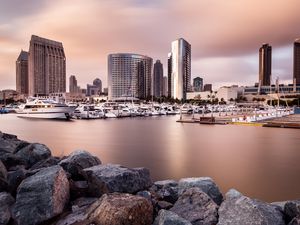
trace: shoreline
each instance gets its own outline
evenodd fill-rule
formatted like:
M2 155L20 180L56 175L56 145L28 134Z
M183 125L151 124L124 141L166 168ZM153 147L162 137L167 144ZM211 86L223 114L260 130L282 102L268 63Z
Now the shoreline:
M20 224L24 225L37 224L70 224L109 224L113 225L124 224L156 225L165 224L246 224L296 224L300 219L300 211L292 210L300 206L300 201L287 201L272 204L246 197L234 189L229 190L224 196L215 182L210 177L183 178L178 181L172 180L166 180L153 182L149 170L145 168L129 168L115 164L102 164L100 159L83 150L74 152L68 156L58 157L53 157L49 148L42 144L26 142L18 139L15 135L0 133L0 198L4 204L0 208L0 221L6 221L2 224ZM118 212L122 215L112 216ZM255 219L258 215L261 222Z

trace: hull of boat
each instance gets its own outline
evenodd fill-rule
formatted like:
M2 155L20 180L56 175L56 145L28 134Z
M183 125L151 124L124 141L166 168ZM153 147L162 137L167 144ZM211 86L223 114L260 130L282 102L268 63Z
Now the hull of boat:
M32 113L32 112L30 113L18 113L18 117L27 118L47 119L70 119L71 116L70 115L68 112L59 112L43 113L38 112Z

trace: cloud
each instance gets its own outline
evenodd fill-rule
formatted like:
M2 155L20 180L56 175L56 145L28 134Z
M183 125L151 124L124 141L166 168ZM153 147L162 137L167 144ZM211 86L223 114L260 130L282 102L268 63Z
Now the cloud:
M203 0L161 0L148 1L144 0L85 0L75 0L71 2L67 0L46 0L40 1L2 0L0 10L0 60L2 69L0 71L0 89L7 86L14 87L15 79L15 61L21 48L28 49L31 33L47 38L63 42L67 58L67 76L75 74L82 87L93 80L96 76L101 77L105 86L107 74L107 54L117 52L132 52L148 55L155 60L160 59L164 64L165 76L167 72L167 54L170 50L171 42L179 37L183 37L192 44L192 75L204 74L207 81L220 84L229 82L236 83L248 82L251 84L257 80L258 60L258 48L265 42L269 42L273 47L273 72L280 75L285 80L291 79L291 66L292 58L290 54L281 57L281 48L292 49L292 41L300 35L300 16L297 10L300 6L300 1L296 0L283 1L279 0L266 1L254 0L235 1Z

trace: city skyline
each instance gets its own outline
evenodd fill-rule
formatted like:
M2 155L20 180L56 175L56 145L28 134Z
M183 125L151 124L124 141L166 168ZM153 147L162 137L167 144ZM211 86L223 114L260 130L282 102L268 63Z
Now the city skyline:
M272 45L272 75L274 80L278 75L282 83L292 83L293 69L293 43L299 36L300 25L298 23L299 17L297 9L300 5L299 1L289 1L289 4L279 1L245 1L241 3L234 1L221 2L217 1L153 1L149 2L143 1L75 1L71 6L67 1L63 1L59 4L55 4L56 1L26 1L26 5L21 1L2 1L0 9L1 13L0 20L0 64L0 89L11 88L15 89L15 61L21 49L28 49L28 39L33 34L54 40L60 40L64 45L67 58L67 77L74 73L80 82L79 86L84 86L95 77L99 77L103 82L104 88L107 83L107 55L111 53L124 52L133 52L149 56L155 60L160 59L164 67L164 76L167 76L167 55L170 43L177 38L184 37L192 46L192 78L201 73L206 83L213 83L215 87L228 84L252 85L257 82L258 72L258 54L257 50L261 44L266 42ZM268 13L265 9L269 8L272 3L272 12ZM153 35L153 30L161 35Z

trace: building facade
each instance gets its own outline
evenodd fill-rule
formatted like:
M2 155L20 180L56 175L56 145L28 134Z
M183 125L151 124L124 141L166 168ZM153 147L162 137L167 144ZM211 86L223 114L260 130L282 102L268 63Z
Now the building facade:
M295 85L300 85L300 39L296 39L294 43L294 54L293 71L293 81Z
M212 84L205 84L203 90L204 91L212 91Z
M102 92L102 81L98 78L97 78L94 80L92 85L88 84L87 85L87 96L93 96L97 95L99 96Z
M186 93L190 91L191 87L191 45L187 41L181 38L172 42L171 48L172 48L168 58L168 68L171 71L168 71L169 85L169 93L170 97L176 98L181 100L186 100Z
M272 47L268 44L263 44L261 48L259 50L259 85L263 86L267 86L271 84L271 70L272 52Z
M29 95L33 96L36 95L48 95L52 93L62 93L66 92L66 59L63 46L61 42L51 40L32 35L30 42L29 53Z
M75 76L76 75L71 75L69 79L69 92L73 94L74 93L78 93L78 89L77 80Z
M151 84L152 76L151 77L153 60L150 57L142 55L129 53L117 53L108 55L108 99L113 100L122 97L134 97L138 98L143 99L150 97L152 93L152 88Z
M155 64L154 63L153 76L153 94L155 97L159 97L163 96L163 64L159 61L161 60L157 60Z
M22 50L19 55L16 62L16 91L20 94L28 95L28 52Z
M163 94L162 95L166 97L168 96L168 78L169 77L165 76L163 78Z
M202 91L203 89L203 79L199 77L197 77L193 79L193 91L198 92Z

